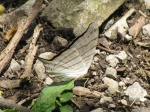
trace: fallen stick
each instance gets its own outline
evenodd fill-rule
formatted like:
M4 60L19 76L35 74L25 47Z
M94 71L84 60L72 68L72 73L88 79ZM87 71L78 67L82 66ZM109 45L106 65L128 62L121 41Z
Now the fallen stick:
M12 57L16 47L18 44L24 33L27 29L31 23L40 11L43 0L36 0L35 5L34 3L33 8L27 19L21 23L21 26L20 24L16 33L6 48L1 52L0 57L0 75L2 71L7 65L10 61Z
M29 52L27 56L26 55L25 64L25 70L22 76L21 77L21 78L28 79L29 81L30 77L31 73L32 75L32 67L34 59L35 56L38 48L38 46L36 46L36 43L40 34L40 32L42 29L41 24L40 24L38 25L37 25L34 31L34 33L32 37L32 40L29 47Z
M1 97L0 98L0 107L4 107L18 110L22 112L32 112L32 111L25 107L20 105L16 104L14 101L5 99Z

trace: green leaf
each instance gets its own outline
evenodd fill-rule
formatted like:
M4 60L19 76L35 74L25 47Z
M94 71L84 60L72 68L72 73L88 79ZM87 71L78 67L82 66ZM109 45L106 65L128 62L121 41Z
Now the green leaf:
M74 95L70 92L63 92L65 93L61 94L60 98L60 102L63 103L69 101L73 96Z
M73 112L73 110L71 106L70 105L66 105L61 107L60 108L60 112Z
M20 111L12 109L8 109L4 110L0 110L0 112L20 112Z
M74 86L74 81L69 81L71 82L63 82L55 84L53 84L49 86L47 86L42 90L40 98L32 108L31 110L34 112L50 112L55 109L56 105L56 98L60 97L63 91L67 90L71 90Z

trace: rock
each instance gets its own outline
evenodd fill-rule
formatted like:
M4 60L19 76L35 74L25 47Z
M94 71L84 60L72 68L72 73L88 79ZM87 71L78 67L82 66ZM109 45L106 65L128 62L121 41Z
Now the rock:
M132 107L135 108L130 112L150 112L150 107L143 107L136 106Z
M102 108L99 108L95 109L89 112L104 112Z
M127 105L127 101L123 99L120 101L123 105Z
M115 79L117 78L117 72L114 68L110 67L107 67L106 72L105 70L105 75L110 78Z
M127 34L126 33L125 38L128 42L129 41L133 39L133 37Z
M106 61L109 62L109 65L114 68L115 67L116 67L119 62L119 61L114 55L110 55L106 57Z
M51 52L47 52L40 54L39 57L42 58L49 60L53 58L56 54Z
M41 17L46 17L48 20L52 22L53 26L57 28L63 27L68 28L72 28L74 31L75 36L78 36L82 34L87 28L91 22L97 22L99 26L121 5L126 1L124 0L116 0L118 1L110 0L100 0L102 1L96 0L63 0L57 1L59 0L54 0L50 2L47 8L43 11L42 12Z
M108 108L116 108L116 105L114 104L110 104L109 103Z
M56 36L53 41L52 43L55 47L57 51L58 50L64 48L68 45L68 41L65 39L61 37L57 36Z
M115 94L118 90L118 82L115 81L115 80L105 77L102 79L105 85L106 83L109 87L108 86L108 90L111 94Z
M125 15L112 26L105 32L105 36L108 37L108 38L113 40L117 38L117 35L116 35L118 31L123 37L125 36L127 31L129 27L126 21L135 11L135 9L130 9Z
M94 60L93 58L94 62L98 62L99 60L100 59L96 56L94 56Z
M150 0L144 0L146 8L146 9L150 9Z
M112 97L108 97L104 96L100 99L100 104L112 103L111 102L113 101Z
M124 87L125 85L126 84L122 81L120 81L119 84L120 87Z
M42 62L38 60L37 60L35 64L34 65L34 69L36 73L38 78L41 80L45 80L46 76L45 72L45 68Z
M125 51L121 51L119 54L115 55L116 57L123 61L124 60L126 60L128 56Z
M142 27L142 31L144 35L149 37L150 39L150 24L148 24Z
M46 77L45 81L44 82L45 85L49 85L53 83L53 81L50 77Z
M10 65L8 69L4 74L5 77L9 77L10 78L15 77L14 74L16 72L21 69L21 65L19 64L18 63L16 60L12 59Z
M98 72L94 71L93 70L92 75L96 76L98 74L96 73Z
M96 70L96 66L93 64L91 64L90 69L92 70Z
M133 85L129 86L125 92L125 94L129 96L129 100L132 101L136 100L137 101L142 101L142 102L146 100L146 98L144 98L147 94L146 90L142 88L138 82L135 82Z
M98 49L96 49L95 52L95 54L100 54L100 50Z

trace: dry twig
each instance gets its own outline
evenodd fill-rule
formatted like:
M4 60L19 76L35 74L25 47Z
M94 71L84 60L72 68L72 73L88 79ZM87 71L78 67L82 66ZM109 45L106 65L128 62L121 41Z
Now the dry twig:
M20 77L23 78L30 79L30 75L32 74L32 67L34 59L35 56L38 48L38 46L36 46L36 43L39 36L40 32L42 29L41 24L37 25L34 31L33 37L32 38L32 42L30 44L29 48L29 52L27 56L26 55L25 66L25 70L22 76Z
M1 107L14 108L23 112L30 112L32 111L27 108L23 106L16 104L14 101L5 99L1 97L0 98L0 105Z
M35 5L34 3L33 8L27 19L23 22L22 23L19 27L18 25L18 29L16 33L6 48L1 52L0 59L0 75L2 71L7 65L10 61L14 52L16 47L18 44L24 33L27 29L31 23L37 15L39 12L41 8L42 2L44 0L36 0Z

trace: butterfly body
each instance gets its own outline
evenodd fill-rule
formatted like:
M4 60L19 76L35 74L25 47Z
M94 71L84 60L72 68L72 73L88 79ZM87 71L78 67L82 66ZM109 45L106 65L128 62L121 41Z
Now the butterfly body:
M46 72L50 75L56 76L61 78L62 81L67 80L79 78L84 77L87 73L92 61L94 55L98 40L99 28L97 24L96 23L91 23L85 33L75 39L70 45L67 50L65 50L52 58L51 60L47 60L39 58L40 61L42 61L46 69Z

